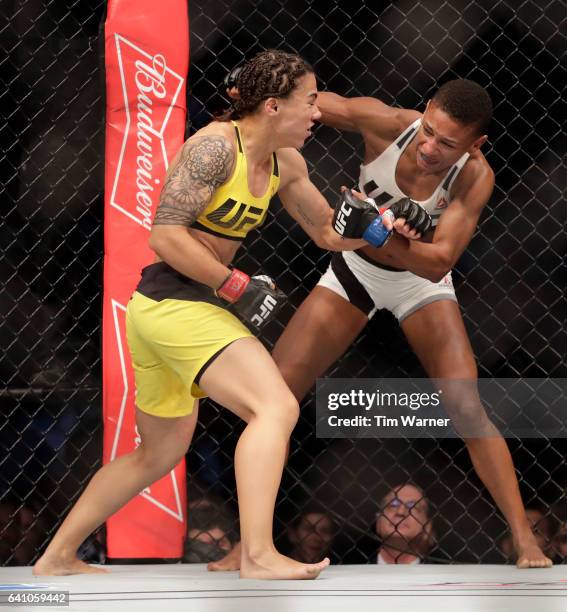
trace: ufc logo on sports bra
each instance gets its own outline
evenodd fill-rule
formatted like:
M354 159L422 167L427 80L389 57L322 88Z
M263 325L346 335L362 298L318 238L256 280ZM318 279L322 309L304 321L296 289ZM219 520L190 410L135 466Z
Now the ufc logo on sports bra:
M346 217L350 216L352 209L346 202L343 202L340 210L337 216L334 229L341 235L343 235L346 228Z
M257 326L261 326L268 317L273 310L277 302L275 298L267 294L263 302L260 306L260 312L252 316L251 322L257 325Z
M249 205L243 202L238 202L230 198L220 206L220 207L206 215L207 220L222 228L229 229L236 232L242 231L248 225L254 225L258 223L262 216L264 209ZM232 212L238 204L238 210L227 220L222 219Z

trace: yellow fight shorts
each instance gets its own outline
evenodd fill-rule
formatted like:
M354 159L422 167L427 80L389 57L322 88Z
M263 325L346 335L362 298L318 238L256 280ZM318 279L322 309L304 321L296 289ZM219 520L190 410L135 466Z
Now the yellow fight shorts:
M154 300L136 291L128 304L126 315L126 334L132 358L136 387L136 404L140 410L151 415L168 418L184 416L192 413L194 400L206 396L195 381L206 363L235 340L253 335L236 317L223 308L206 302L181 299L170 299Z

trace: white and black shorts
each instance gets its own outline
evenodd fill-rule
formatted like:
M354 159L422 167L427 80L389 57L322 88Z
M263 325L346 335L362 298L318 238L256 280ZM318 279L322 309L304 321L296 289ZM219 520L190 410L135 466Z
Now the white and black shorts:
M330 289L361 310L370 319L377 310L385 308L393 313L400 323L407 317L425 305L440 300L451 300L457 302L450 271L441 281L435 283L418 276L411 272L387 269L357 252L335 252L328 268L319 281L317 285Z

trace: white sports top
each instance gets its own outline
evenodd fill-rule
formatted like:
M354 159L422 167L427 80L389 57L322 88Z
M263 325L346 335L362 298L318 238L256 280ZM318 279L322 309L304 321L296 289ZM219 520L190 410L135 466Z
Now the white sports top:
M360 168L359 189L365 196L373 198L379 208L388 207L400 199L408 196L397 185L395 175L398 160L419 129L422 119L417 119L391 144L376 158L367 165L361 164ZM450 192L451 186L469 157L469 153L465 153L448 171L431 196L425 201L415 201L430 214L434 227L437 223L439 218L450 202Z

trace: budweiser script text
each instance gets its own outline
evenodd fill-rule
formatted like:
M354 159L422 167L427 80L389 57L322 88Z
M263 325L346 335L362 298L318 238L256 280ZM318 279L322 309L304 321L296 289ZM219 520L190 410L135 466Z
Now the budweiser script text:
M162 100L166 97L165 81L166 67L166 61L163 55L157 54L152 58L151 66L140 60L135 61L136 72L135 79L137 90L136 119L136 146L138 153L136 160L136 200L137 204L136 210L141 216L142 224L149 230L151 226L153 200L151 196L155 189L154 185L159 185L161 180L153 178L153 139L160 141L162 137L160 131L155 129L153 119L153 111L155 99Z

